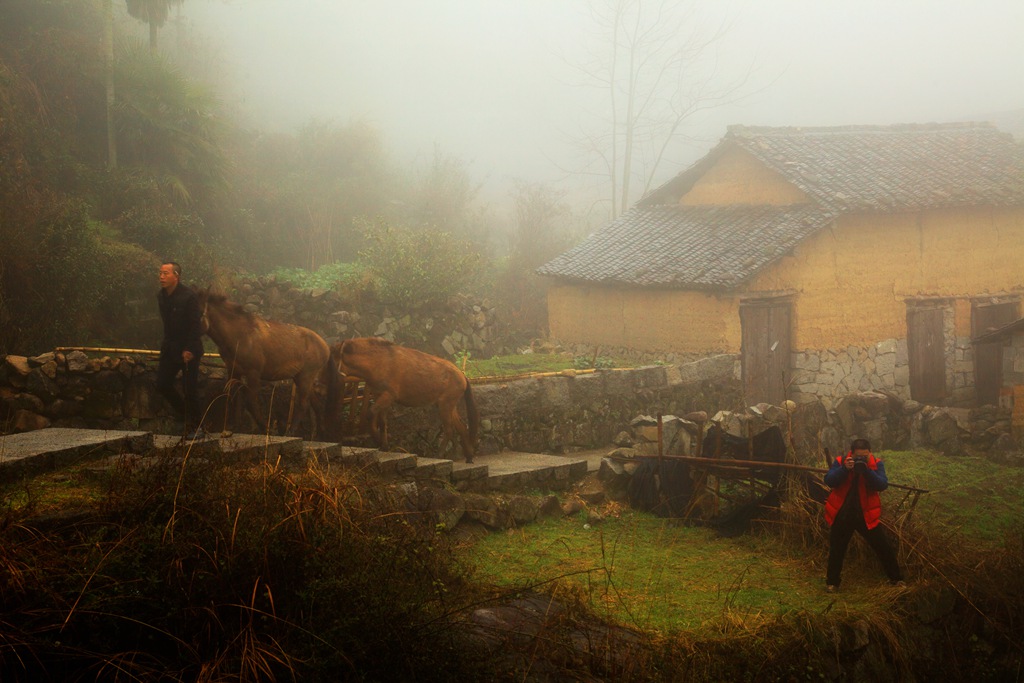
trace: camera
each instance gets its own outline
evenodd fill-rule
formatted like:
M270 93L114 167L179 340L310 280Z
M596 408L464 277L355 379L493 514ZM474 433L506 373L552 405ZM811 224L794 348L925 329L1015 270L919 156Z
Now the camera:
M854 462L854 468L859 471L862 471L866 469L867 458L863 456L857 456L853 458Z

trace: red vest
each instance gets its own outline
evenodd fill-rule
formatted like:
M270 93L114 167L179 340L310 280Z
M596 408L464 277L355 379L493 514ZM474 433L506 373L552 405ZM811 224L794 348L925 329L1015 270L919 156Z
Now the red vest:
M867 529L871 529L879 525L881 514L881 502L879 492L867 489L864 477L857 477L858 485L858 493ZM843 483L832 489L825 503L825 516L828 524L832 525L847 496L854 478L851 472ZM877 470L877 461L873 454L868 454L866 464L870 470ZM851 452L836 459L844 467L845 459L853 457Z

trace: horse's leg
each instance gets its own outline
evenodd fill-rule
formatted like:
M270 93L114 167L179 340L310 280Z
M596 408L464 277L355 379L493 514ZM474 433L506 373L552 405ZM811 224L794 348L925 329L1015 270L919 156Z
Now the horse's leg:
M289 437L292 433L292 425L295 412L294 412L298 390L297 380L293 382L290 393L289 407L286 420L284 434Z
M294 379L291 406L289 412L289 419L286 434L304 434L301 430L306 428L309 422L308 417L311 402L310 398L315 378L301 375ZM292 408L297 407L296 420L294 430L292 430Z
M395 400L393 395L386 391L375 397L374 403L370 410L370 414L369 427L372 435L381 450L387 451L388 447L387 418L387 414Z
M263 413L259 394L261 387L261 373L257 371L247 373L245 377L246 395L246 407L257 425L257 429L264 432L269 430L269 410L266 422L263 421L262 415Z

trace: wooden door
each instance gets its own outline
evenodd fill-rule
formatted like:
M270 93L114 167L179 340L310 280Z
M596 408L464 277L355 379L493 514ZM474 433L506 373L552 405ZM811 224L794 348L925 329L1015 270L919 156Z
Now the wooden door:
M1002 383L1002 341L974 345L974 359L976 398L978 404L997 404ZM977 337L1017 320L1018 316L1018 302L1010 302L982 304L975 302L972 307L972 337Z
M908 346L908 355L911 395L914 400L930 404L938 404L946 398L945 351L943 328L943 318L944 308L913 305L907 308Z
M791 303L787 301L772 301L770 302L742 303L740 307L741 329L741 364L745 397L748 405L764 402L777 405L785 401L791 373L790 362L791 340Z

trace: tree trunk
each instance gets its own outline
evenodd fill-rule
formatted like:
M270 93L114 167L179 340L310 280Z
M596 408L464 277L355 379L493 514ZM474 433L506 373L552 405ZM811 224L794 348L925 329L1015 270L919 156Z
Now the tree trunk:
M103 45L105 64L107 147L108 156L107 163L108 170L117 169L117 156L116 135L114 119L115 98L114 79L113 25L112 0L104 0L104 28Z

